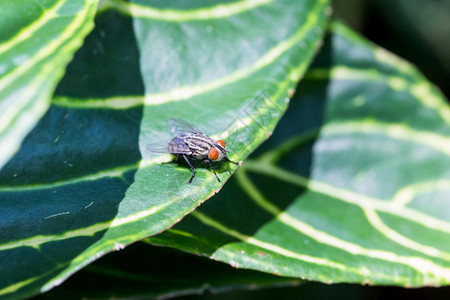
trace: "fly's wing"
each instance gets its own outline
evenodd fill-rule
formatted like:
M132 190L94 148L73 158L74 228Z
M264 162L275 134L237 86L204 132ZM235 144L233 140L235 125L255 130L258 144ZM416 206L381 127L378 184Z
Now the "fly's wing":
M186 133L191 132L202 135L204 136L204 135L201 130L200 130L188 122L184 120L177 118L172 118L168 120L168 125L171 132L176 136L178 136Z
M146 149L151 152L158 153L182 154L187 154L187 155L191 154L191 150L189 148L183 141L176 137L168 141L162 142L152 143L146 146Z
M156 153L170 153L168 145L169 141L164 141L166 142L158 142L149 144L146 146L146 150Z

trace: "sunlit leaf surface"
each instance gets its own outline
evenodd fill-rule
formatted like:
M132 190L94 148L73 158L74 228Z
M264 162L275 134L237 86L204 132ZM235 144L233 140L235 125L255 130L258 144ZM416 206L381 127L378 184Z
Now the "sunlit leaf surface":
M335 23L320 54L300 85L287 113L283 118L273 136L253 158L246 161L233 179L220 193L173 228L157 236L147 239L149 243L171 246L183 250L204 255L240 268L249 268L286 276L292 276L326 282L349 282L408 286L449 285L450 279L450 109L440 92L410 65L379 48L369 44L342 25Z
M208 2L184 1L166 5L180 5L172 7L159 7L163 3L107 1L100 6L95 29L78 52L57 89L51 108L25 140L19 151L1 171L0 180L0 295L13 298L28 296L51 288L88 263L113 250L169 228L219 190L238 167L227 162L216 164L216 170L222 183L218 182L209 168L199 164L192 184L188 184L191 171L182 161L177 163L168 154L150 153L144 150L147 144L167 141L171 136L166 121L174 117L185 119L215 138L220 136L226 141L230 159L242 161L269 136L284 112L297 82L303 75L322 41L329 8L328 1L309 1L279 0L275 1L224 1L221 5Z

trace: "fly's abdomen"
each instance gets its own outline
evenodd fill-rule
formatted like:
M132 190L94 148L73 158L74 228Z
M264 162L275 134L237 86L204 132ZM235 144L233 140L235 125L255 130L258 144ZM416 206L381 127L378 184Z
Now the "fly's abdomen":
M192 155L192 151L190 150L188 146L182 138L178 137L174 137L169 143L168 145L168 149L169 153L174 154L179 154Z

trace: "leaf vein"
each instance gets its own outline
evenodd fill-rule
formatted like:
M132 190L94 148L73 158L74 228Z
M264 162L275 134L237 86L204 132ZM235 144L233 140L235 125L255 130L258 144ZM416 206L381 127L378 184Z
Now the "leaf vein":
M103 11L110 8L115 9L124 14L137 18L143 18L155 20L160 20L172 22L180 22L202 20L207 20L224 18L239 14L273 2L275 0L246 0L238 1L228 4L219 4L208 7L198 9L188 10L160 9L134 3L126 2L122 0L108 0L103 2L100 11Z

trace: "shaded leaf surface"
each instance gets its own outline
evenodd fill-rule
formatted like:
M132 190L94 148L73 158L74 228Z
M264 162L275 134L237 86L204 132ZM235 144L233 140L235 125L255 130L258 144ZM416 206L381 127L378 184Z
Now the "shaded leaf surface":
M211 171L199 163L192 185L187 184L191 171L181 162L174 162L170 156L145 152L145 145L170 138L166 120L171 117L184 118L215 138L221 136L228 142L231 160L242 160L270 135L287 106L286 99L309 64L322 38L326 20L327 1L253 1L251 6L242 6L245 1L227 2L218 10L226 15L216 15L217 7L171 8L169 16L166 9L119 1L110 1L100 8L95 29L78 52L57 89L51 108L25 140L20 150L2 170L0 176L0 295L16 298L28 296L51 288L85 265L108 252L166 229L174 224L221 188ZM224 163L215 166L223 184L237 167ZM249 23L263 31L246 31Z
M440 92L429 83L413 67L381 49L369 44L341 24L334 23L323 49L300 85L291 106L272 137L258 152L254 159L247 160L230 183L220 193L173 228L161 234L147 239L149 243L174 247L182 250L204 255L240 268L249 268L286 276L292 276L326 282L350 282L410 286L445 285L450 283L450 216L449 212L450 184L450 129L449 108Z
M213 294L236 290L252 290L273 287L297 286L303 284L301 280L273 275L250 270L238 270L222 263L212 261L206 258L187 254L176 250L158 247L152 247L143 243L136 243L119 252L112 253L91 264L70 278L62 285L53 289L49 292L35 297L35 299L73 299L90 298L101 299L122 298L163 299L172 298L183 295L201 294L207 291Z
M1 4L0 11L0 156L0 168L4 166L19 148L23 139L47 110L50 105L52 95L74 53L81 45L85 37L93 27L93 22L98 0L51 0L38 2L29 0L19 1L4 0Z

